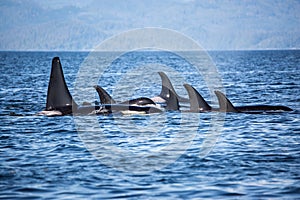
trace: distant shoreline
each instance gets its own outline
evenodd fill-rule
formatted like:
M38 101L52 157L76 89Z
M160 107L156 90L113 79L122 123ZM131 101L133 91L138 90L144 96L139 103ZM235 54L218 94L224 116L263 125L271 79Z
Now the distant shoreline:
M242 51L246 51L244 52L251 51L299 51L300 49L300 48L291 48L279 49L275 49L269 48L271 49L223 49L203 49L204 51L211 52L227 52ZM71 52L80 52L84 53L95 52L102 52L102 51L84 50L10 50L0 49L0 52ZM114 52L123 52L123 50L118 50L116 51L111 51ZM157 50L145 50L148 51L155 51ZM186 52L193 52L193 50L189 51ZM103 51L106 52L111 52L109 51ZM157 51L162 51L163 50L159 50ZM178 52L180 52L179 50Z

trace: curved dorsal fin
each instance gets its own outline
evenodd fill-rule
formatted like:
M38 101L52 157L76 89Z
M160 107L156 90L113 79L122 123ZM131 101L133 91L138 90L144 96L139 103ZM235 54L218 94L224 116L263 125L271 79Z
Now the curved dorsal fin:
M190 101L190 110L195 112L204 111L210 111L212 109L211 107L204 99L195 88L188 84L184 84L184 86L188 93Z
M57 108L69 107L74 106L78 107L77 106L70 93L66 84L63 72L61 63L59 59L59 57L54 57L52 60L52 65L49 84L48 87L47 97L46 106L46 110L54 110Z
M180 97L176 92L170 80L167 75L163 72L158 72L159 76L160 75L162 82L162 87L161 92L159 96L166 100L170 97L170 95L169 91L172 91L176 97L177 97L178 101L184 102L188 102L188 99L184 98L185 97Z
M218 99L220 108L219 108L221 112L238 112L238 111L233 105L230 101L223 93L219 91L215 91L215 93Z
M99 96L101 104L116 104L116 101L108 94L106 90L105 90L101 87L99 85L95 85L94 87L96 90Z
M175 91L175 90L172 84L167 76L164 72L158 72L159 76L160 75L162 82L162 87L161 92L159 96L160 96L165 99L168 99L170 95L169 92L170 91Z
M174 92L170 90L168 91L169 93L169 97L166 101L166 110L169 111L175 111L179 110L179 102L177 96L173 93Z

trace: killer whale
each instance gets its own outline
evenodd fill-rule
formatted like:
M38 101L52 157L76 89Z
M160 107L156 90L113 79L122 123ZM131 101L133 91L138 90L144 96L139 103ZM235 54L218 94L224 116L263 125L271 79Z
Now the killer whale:
M90 111L96 114L109 114L116 111L124 113L137 113L135 112L148 114L153 113L161 113L164 111L154 106L142 106L130 104L102 104L97 110L93 111ZM167 99L168 102L165 110L168 111L178 111L179 109L179 105L177 97L171 92L170 93L170 97L168 101ZM134 101L140 99L139 97L138 99L134 99Z
M157 109L157 104L152 100L150 98L144 97L138 97L140 98L133 99L118 103L120 105L142 106L151 106L155 108L156 107ZM94 87L96 90L100 99L100 103L103 105L115 105L117 104L115 100L109 95L107 91L100 86L99 85L95 85ZM166 110L169 111L179 110L179 102L177 97L172 91L168 91L170 95L168 99L166 101Z
M222 92L218 91L214 91L218 99L220 108L219 107L220 112L249 112L249 113L253 112L257 112L276 111L292 111L292 109L286 106L278 105L259 105L241 106L233 106L233 105L230 101Z
M54 57L52 60L52 65L50 74L50 78L48 86L46 105L45 109L37 114L39 115L56 116L60 115L79 114L91 114L93 113L100 114L108 112L121 111L133 111L142 112L147 114L152 113L158 113L163 111L152 106L141 106L141 102L147 98L141 99L129 100L127 103L129 104L115 104L113 99L106 93L110 97L104 100L107 104L103 104L100 106L96 105L88 106L79 106L74 100L67 86L64 76L61 63L59 57ZM171 105L166 106L174 109L176 108L176 105ZM167 105L168 103L172 104L173 102L167 101ZM173 96L173 92L169 92L172 96ZM177 105L178 109L180 107ZM173 100L175 103L177 102ZM148 100L153 101L149 99Z
M95 85L94 87L96 90L100 99L100 103L103 104L117 104L117 102L109 95L107 91L100 86L99 85ZM138 105L140 106L151 105L156 105L154 101L149 98L145 97L138 97L140 98L133 99L126 101L118 103L121 104Z
M209 111L230 112L234 112L239 113L237 112L250 113L260 113L270 111L292 111L292 109L286 106L280 106L282 105L277 106L271 105L262 105L240 106L233 106L233 105L230 101L222 92L218 91L214 91L218 99L219 104L219 108L213 108L209 105L195 88L188 84L183 84L186 89L188 93L190 101L190 112L202 112Z

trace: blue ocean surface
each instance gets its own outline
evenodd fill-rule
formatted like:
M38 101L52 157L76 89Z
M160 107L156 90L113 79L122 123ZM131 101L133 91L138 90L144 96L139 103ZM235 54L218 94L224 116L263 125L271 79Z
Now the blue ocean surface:
M131 52L115 56L113 52L99 52L97 60L89 61L89 52L0 52L0 199L112 199L116 198L127 199L300 199L300 50L271 51L218 51L208 52L210 61L216 68L208 64L195 70L193 63L207 61L193 52L189 52L183 57L171 52L147 51ZM35 115L45 108L52 58L56 56L60 57L67 85L75 100L80 104L86 101L92 104L100 102L92 86L97 83L107 90L116 100L120 101L142 96L150 97L157 96L161 89L161 81L157 72L164 71L169 76L176 90L181 96L188 97L182 83L188 83L194 86L213 107L219 107L211 89L217 89L225 92L234 105L286 105L294 110L289 112L276 112L255 114L210 112L204 113L188 113L189 103L181 103L181 112L166 112L148 115L134 114L116 114L105 116L68 116L48 117ZM81 99L82 91L90 89L93 95ZM88 87L76 89L76 84L83 79ZM108 60L109 66L101 64Z

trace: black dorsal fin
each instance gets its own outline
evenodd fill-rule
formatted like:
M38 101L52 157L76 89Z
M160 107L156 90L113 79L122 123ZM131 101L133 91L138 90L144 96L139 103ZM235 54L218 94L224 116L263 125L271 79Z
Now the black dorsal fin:
M177 96L170 90L169 89L169 94L170 94L168 99L166 101L166 110L169 111L175 111L179 110L179 102Z
M218 109L222 112L238 112L238 111L233 105L230 101L223 93L219 91L215 91L215 93L218 99L220 108Z
M101 87L99 85L95 85L94 87L96 90L99 96L101 104L116 104L116 101L108 94L106 90L105 90Z
M194 112L205 111L210 111L212 109L211 107L204 99L195 88L188 84L184 84L184 86L188 93L190 101L190 110Z
M71 107L77 106L72 97L70 93L66 84L63 72L61 63L59 59L59 57L54 57L52 61L52 65L49 84L48 87L47 99L46 104L46 110L54 110L58 108Z
M176 92L170 80L167 75L163 72L158 72L159 76L160 75L162 82L162 87L161 92L159 96L166 100L168 99L170 95L169 91L172 91L176 96L178 100L178 101L183 102L188 102L188 99L184 98L185 97L180 97Z

